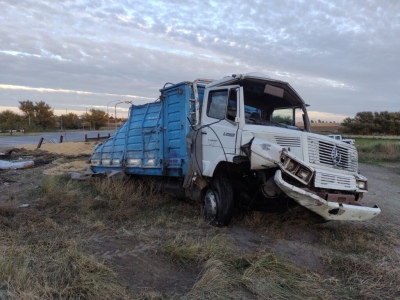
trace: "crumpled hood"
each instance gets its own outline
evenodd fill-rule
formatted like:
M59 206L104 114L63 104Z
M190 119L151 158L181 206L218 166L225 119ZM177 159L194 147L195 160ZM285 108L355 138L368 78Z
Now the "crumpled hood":
M247 124L243 127L242 144L248 143L253 137L270 143L279 146L280 149L285 148L300 159L304 160L303 149L302 145L304 144L304 134L310 134L303 131L277 127L271 126L253 125Z

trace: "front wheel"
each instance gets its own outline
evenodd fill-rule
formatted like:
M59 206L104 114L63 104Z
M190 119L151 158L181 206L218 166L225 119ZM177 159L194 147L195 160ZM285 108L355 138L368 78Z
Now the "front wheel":
M213 180L210 186L206 188L206 190L204 194L203 215L205 221L214 226L228 226L233 216L234 207L233 192L232 186L231 182L227 179L223 177L218 177Z

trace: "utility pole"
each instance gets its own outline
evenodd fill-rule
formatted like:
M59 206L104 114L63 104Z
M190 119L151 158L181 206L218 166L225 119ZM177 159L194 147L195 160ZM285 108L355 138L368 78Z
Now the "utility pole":
M120 101L118 100L113 100L107 103L107 119L108 117L107 127L108 131L110 128L110 122L109 109L109 105L110 103Z

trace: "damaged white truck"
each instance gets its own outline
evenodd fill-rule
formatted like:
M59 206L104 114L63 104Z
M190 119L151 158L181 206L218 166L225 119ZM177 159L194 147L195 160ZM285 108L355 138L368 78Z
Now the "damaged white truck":
M161 94L158 100L152 103L131 106L128 119L110 139L95 148L90 160L92 172L121 171L129 175L154 176L174 184L188 197L202 201L204 220L215 226L224 226L229 224L236 208L251 207L285 206L294 201L328 220L368 220L380 214L379 207L365 207L360 202L368 186L367 178L358 173L358 155L355 147L321 135L311 133L305 102L289 84L260 74L249 73L228 76L218 80L198 79L192 82L183 82L176 84L167 84L160 90ZM296 126L301 121L302 127Z

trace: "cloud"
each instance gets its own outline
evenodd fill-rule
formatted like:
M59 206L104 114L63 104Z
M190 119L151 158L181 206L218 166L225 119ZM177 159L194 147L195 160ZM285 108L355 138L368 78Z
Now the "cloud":
M4 85L0 84L0 90L4 89L5 90L12 90L27 91L31 91L43 93L71 93L81 95L92 95L94 96L99 95L103 96L120 97L124 98L141 99L145 101L153 100L153 98L144 97L132 95L111 94L99 93L84 91L70 90L60 89L42 88L38 88L23 86L8 85Z
M27 87L30 89L0 89L0 105L7 106L26 99L42 99L58 110L63 106L102 105L116 98L134 95L139 102L158 98L158 90L167 82L191 81L198 77L218 79L230 73L262 72L281 80L288 81L314 110L349 116L364 110L378 111L398 109L398 50L400 46L400 1L368 1L336 2L320 0L308 1L283 0L279 1L234 0L225 2L207 1L103 1L78 0L72 1L3 1L0 22L0 85Z

